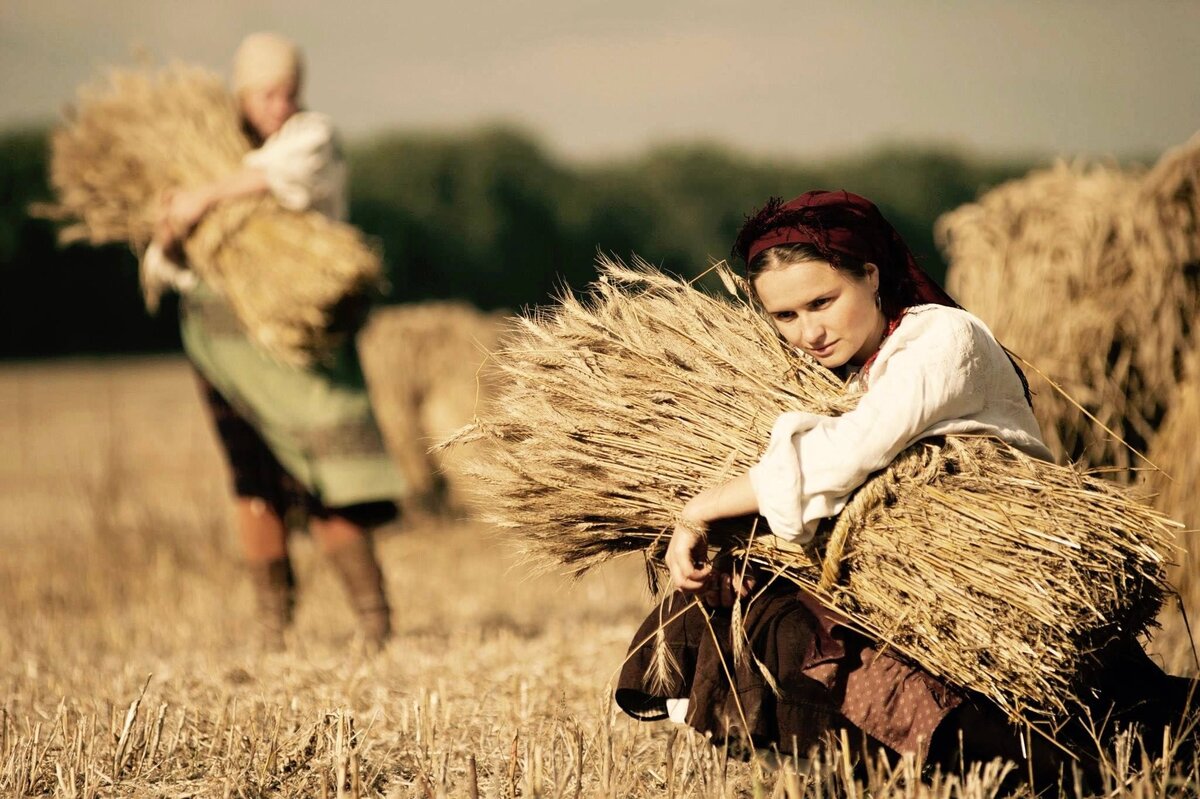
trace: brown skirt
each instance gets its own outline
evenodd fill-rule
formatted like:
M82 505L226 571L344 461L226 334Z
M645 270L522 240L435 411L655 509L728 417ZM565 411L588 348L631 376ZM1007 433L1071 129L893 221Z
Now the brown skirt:
M922 760L935 730L967 694L880 649L850 629L842 618L804 592L788 588L767 590L745 604L743 623L751 657L734 659L730 643L731 611L703 608L685 594L672 594L643 623L635 636L616 691L616 701L628 714L643 720L666 719L666 698L688 698L687 724L717 740L732 744L748 738L756 747L777 746L781 751L805 753L828 732L850 727L897 752L912 752ZM655 660L656 640L671 656Z
M628 714L644 722L667 719L667 698L689 699L686 723L717 742L745 755L744 743L804 755L829 732L848 729L853 740L874 750L881 744L896 754L912 753L918 760L953 767L962 762L1002 757L1019 763L1026 760L1038 783L1052 780L1072 763L1094 771L1095 735L1103 741L1126 726L1139 726L1150 749L1162 740L1163 726L1178 726L1195 688L1191 680L1165 675L1132 638L1115 639L1095 656L1094 667L1080 679L1090 688L1082 693L1080 711L1056 730L1057 742L1013 726L993 703L978 694L950 684L876 646L804 591L772 587L743 604L743 625L750 657L734 658L730 644L731 610L701 607L692 597L674 592L644 621L633 640L616 689L616 702Z

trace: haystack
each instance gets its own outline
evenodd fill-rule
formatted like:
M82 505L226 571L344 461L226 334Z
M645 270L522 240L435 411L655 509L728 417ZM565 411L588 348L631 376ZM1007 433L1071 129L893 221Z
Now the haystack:
M1170 522L1115 487L1070 468L1035 461L991 438L954 437L918 443L860 489L837 521L810 547L786 546L749 523L713 535L718 542L809 590L869 633L933 673L989 696L1017 719L1059 714L1072 705L1075 678L1096 645L1116 630L1144 631L1161 603ZM855 402L831 374L783 345L769 324L746 301L714 298L640 264L636 270L603 261L602 276L585 302L569 298L520 322L520 328L492 358L504 380L503 392L485 418L460 436L487 443L474 467L482 510L496 523L519 531L530 558L578 573L623 553L644 553L658 566L674 521L687 498L749 467L758 459L777 415L792 408L836 415ZM721 271L732 291L735 278Z
M75 106L51 140L51 182L58 195L58 204L40 210L44 214L70 223L60 233L61 242L86 241L93 244L125 242L140 252L150 241L161 198L170 189L195 187L236 172L249 146L241 132L233 100L217 76L201 69L177 65L161 69L113 69L105 80L81 89ZM282 360L303 365L322 359L343 341L361 297L377 288L382 275L380 257L353 227L332 221L318 213L288 211L269 198L229 202L207 215L184 245L188 261L198 275L227 298L251 337Z
M1154 496L1154 505L1165 513L1180 520L1189 530L1180 537L1186 553L1179 558L1180 565L1171 572L1170 579L1183 601L1183 612L1190 614L1193 621L1200 606L1200 548L1194 544L1200 525L1200 400L1200 345L1191 348L1183 365L1183 377L1167 402L1168 408L1150 448L1147 458L1162 471L1149 471L1147 483ZM1192 637L1185 617L1186 641ZM1194 668L1196 664L1193 657L1187 668Z
M1184 369L1184 376L1169 401L1169 409L1161 424L1149 453L1149 459L1160 466L1164 472L1152 474L1151 482L1156 494L1156 505L1163 508L1177 508L1183 510L1196 507L1198 484L1200 480L1200 348L1189 353ZM1200 523L1200 518L1186 516L1183 521L1193 528Z
M1196 343L1191 332L1197 320L1200 291L1198 218L1200 214L1200 136L1166 154L1151 171L1143 173L1107 165L1059 164L1002 185L938 220L936 232L950 263L947 284L952 296L987 322L999 340L1036 369L1030 376L1035 395L1035 409L1049 445L1067 459L1115 469L1114 478L1129 482L1144 464L1125 444L1142 451L1151 446L1183 375L1183 363ZM1053 389L1048 380L1058 383L1067 396ZM1093 423L1076 403L1099 420Z
M378 421L391 454L409 486L409 498L431 510L454 510L462 501L465 488L461 461L470 454L465 448L430 452L431 447L485 412L496 391L491 372L482 368L489 354L499 348L508 318L507 314L483 312L464 302L433 301L377 308L359 337L360 354Z

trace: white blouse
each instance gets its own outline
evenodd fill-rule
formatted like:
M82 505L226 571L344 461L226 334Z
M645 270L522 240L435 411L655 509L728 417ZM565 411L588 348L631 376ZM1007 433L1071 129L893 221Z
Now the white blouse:
M293 210L314 210L343 222L348 214L346 191L347 169L339 148L331 120L326 114L301 110L292 115L277 132L268 138L262 146L244 156L243 165L264 171L271 194L283 207Z
M893 333L883 343L867 377L869 386L854 409L836 418L807 412L786 412L776 420L765 454L749 473L760 511L776 536L803 543L812 539L819 519L834 516L843 509L851 493L873 473L887 466L901 451L922 438L950 434L986 434L996 436L1037 459L1052 460L1013 365L983 322L964 310L937 305L923 305L910 308Z

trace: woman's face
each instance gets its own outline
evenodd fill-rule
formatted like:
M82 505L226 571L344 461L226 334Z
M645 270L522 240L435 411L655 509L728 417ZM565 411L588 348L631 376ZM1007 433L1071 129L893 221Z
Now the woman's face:
M245 119L264 141L278 131L283 125L298 109L298 86L296 80L286 80L277 84L251 87L242 90L240 96L241 111Z
M876 301L880 273L874 264L866 264L867 274L860 279L836 269L826 261L806 261L769 269L759 274L753 283L756 294L781 335L789 344L806 352L827 368L833 369L844 365L861 366L880 346L885 328L885 318Z

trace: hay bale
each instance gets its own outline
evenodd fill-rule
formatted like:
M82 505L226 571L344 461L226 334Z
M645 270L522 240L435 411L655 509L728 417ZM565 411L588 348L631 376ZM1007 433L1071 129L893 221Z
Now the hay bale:
M1034 368L1030 376L1035 395L1035 410L1050 447L1066 459L1113 469L1112 478L1129 483L1144 464L1131 450L1149 448L1182 375L1181 364L1194 344L1192 336L1200 294L1196 268L1200 253L1197 230L1200 137L1166 154L1150 172L1124 171L1110 165L1059 164L1002 185L937 220L936 234L950 264L946 285L953 296L987 322L997 337Z
M1129 466L1129 454L1116 441L1095 434L1095 425L1041 375L1048 375L1105 425L1123 437L1129 434L1128 426L1141 418L1127 392L1133 364L1121 330L1126 321L1109 311L1120 305L1133 275L1119 259L1104 257L1116 223L1117 198L1129 193L1137 181L1116 169L1060 163L989 191L978 202L958 208L938 220L936 232L950 265L946 283L951 295L984 320L1007 347L1040 370L1029 373L1038 418L1050 449L1072 459Z
M37 210L46 216L71 223L60 231L61 242L85 241L94 244L125 242L140 252L152 238L160 197L169 189L194 187L225 177L238 169L249 146L241 132L234 103L219 77L199 68L176 65L160 69L113 69L105 80L82 88L63 125L52 134L50 178L59 202ZM345 340L366 295L377 289L382 275L380 257L356 229L313 212L287 211L269 197L228 202L207 215L184 245L188 263L202 278L226 297L253 339L286 362L304 365L323 359Z
M505 313L481 311L464 302L434 301L377 308L359 337L360 354L377 417L388 448L409 487L409 499L427 510L453 510L461 504L465 486L460 462L469 454L466 449L429 452L432 446L469 423L485 410L496 389L486 370L480 370L489 354L497 349L510 318Z
M1188 542L1200 528L1200 496L1196 493L1200 481L1200 346L1190 352L1184 366L1184 376L1167 403L1169 408L1158 430L1147 457L1162 471L1150 471L1147 483L1154 494L1154 505L1168 515L1179 520L1192 532L1183 539ZM1187 552L1171 575L1172 582L1193 614L1200 608L1200 594L1196 591L1200 582L1200 549L1185 545Z
M521 320L519 331L491 358L504 377L503 392L483 420L464 431L459 439L486 442L473 467L481 509L495 523L520 530L527 553L536 562L565 564L575 574L623 553L645 553L656 566L684 500L755 463L779 412L795 409L837 414L855 402L831 374L782 344L769 323L744 301L716 299L641 265L636 271L602 261L602 277L585 303L567 296L555 307ZM989 696L1016 718L1062 713L1072 702L1073 679L1095 645L1115 630L1143 631L1161 603L1170 522L1112 486L1069 468L1035 461L991 438L957 437L917 444L855 494L850 506L812 548L790 546L743 528L713 532L726 544L809 590L871 634L935 674Z
M1200 350L1190 353L1185 369L1185 377L1178 385L1169 403L1170 409L1164 418L1149 454L1150 459L1162 469L1161 473L1151 475L1151 484L1156 494L1156 506L1165 509L1174 509L1179 519L1191 529L1200 529L1200 507L1196 503L1197 478L1200 474Z

